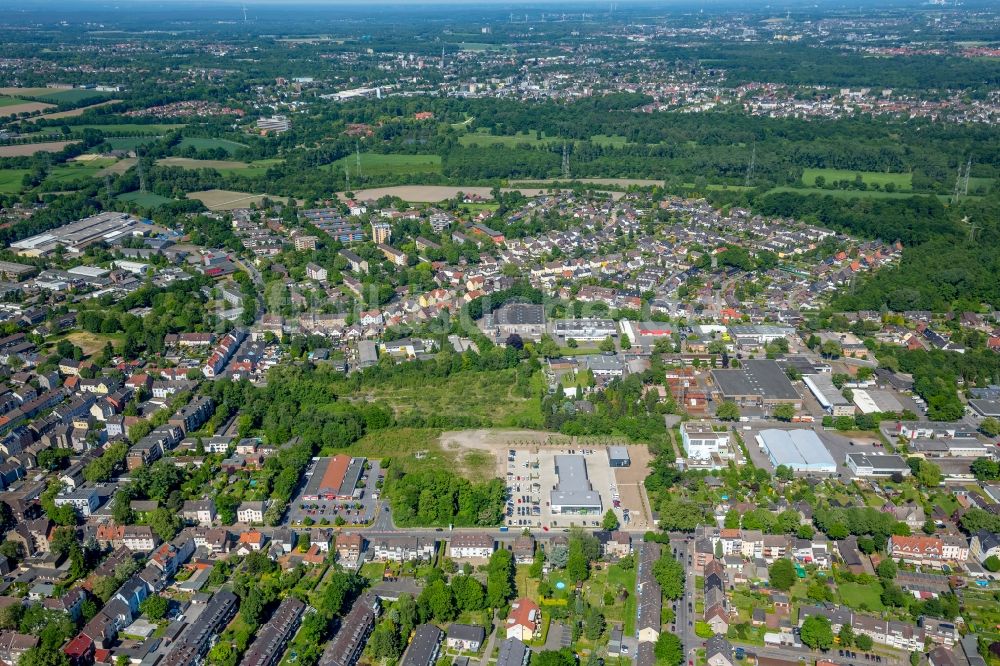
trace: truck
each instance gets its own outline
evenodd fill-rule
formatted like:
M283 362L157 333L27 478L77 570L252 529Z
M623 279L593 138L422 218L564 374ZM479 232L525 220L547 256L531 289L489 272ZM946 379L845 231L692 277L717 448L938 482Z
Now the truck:
M501 526L499 529L500 532L503 533L510 531L508 526Z

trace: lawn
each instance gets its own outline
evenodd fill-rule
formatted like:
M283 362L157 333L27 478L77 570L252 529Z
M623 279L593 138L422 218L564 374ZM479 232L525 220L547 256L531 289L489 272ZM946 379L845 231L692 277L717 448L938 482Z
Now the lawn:
M30 172L28 169L0 169L0 193L6 194L19 192L22 186L23 177Z
M824 178L827 184L844 180L854 182L857 176L860 175L864 183L869 186L877 184L881 187L891 183L899 191L910 191L912 187L912 174L906 173L891 173L856 171L836 169L826 169L808 168L803 170L802 183L810 187L815 185L817 176Z
M861 610L863 605L869 610L874 611L880 611L884 609L880 596L882 591L881 585L877 583L870 585L862 585L858 583L841 583L838 587L841 603L854 609Z
M441 157L433 154L397 154L361 153L361 176L403 175L419 173L423 174L430 173L435 174L441 172ZM357 173L357 155L351 155L324 166L322 170L330 170L341 174L347 166L353 178Z
M121 201L131 202L147 208L154 208L173 201L173 199L153 193L136 191L122 194L117 197Z
M191 137L184 137L179 144L179 148L184 149L188 147L193 147L197 150L208 150L221 148L231 155L240 149L247 146L241 143L224 139Z

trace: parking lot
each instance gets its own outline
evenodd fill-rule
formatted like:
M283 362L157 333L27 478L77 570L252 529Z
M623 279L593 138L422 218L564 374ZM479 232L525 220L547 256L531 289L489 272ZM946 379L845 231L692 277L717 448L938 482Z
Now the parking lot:
M289 509L289 520L294 524L306 522L306 518L320 525L335 525L339 516L347 525L365 524L373 520L376 514L381 487L379 460L368 460L368 467L360 478L364 484L360 498L324 500L325 499L304 501L301 496L312 476L316 471L320 459L314 459L307 470L298 494Z
M644 516L639 497L630 484L629 493L623 493L619 487L615 469L610 466L606 449L600 446L588 447L582 448L542 447L530 449L508 448L505 453L503 478L506 482L509 494L506 522L509 527L562 528L573 526L599 527L607 509L613 509L622 525L628 527L634 516ZM549 495L558 482L554 463L556 455L581 455L586 463L588 476L592 489L600 494L602 507L601 512L577 513L553 513Z

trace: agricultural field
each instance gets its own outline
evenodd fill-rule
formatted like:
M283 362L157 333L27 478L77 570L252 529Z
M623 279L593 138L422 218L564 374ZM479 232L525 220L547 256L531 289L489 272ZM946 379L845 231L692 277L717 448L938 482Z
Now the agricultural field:
M95 90L77 89L47 89L45 93L33 95L41 100L55 104L74 104L93 99L106 99L110 93L100 92Z
M29 102L26 100L14 97L0 96L0 107L5 107L14 105L25 104Z
M405 185L401 186L388 186L354 191L355 198L365 200L372 199L376 200L384 196L395 196L412 203L434 203L453 198L459 193L470 195L474 194L487 199L492 197L491 188L483 186L468 186L464 187L452 186L420 185ZM538 196L545 193L545 189L537 188L522 188L502 188L503 192L516 190L528 197ZM345 192L341 192L337 195L343 199L347 199Z
M0 193L5 194L17 193L21 190L23 177L30 172L26 169L0 169Z
M157 166L178 167L186 169L214 169L225 175L264 176L269 168L282 160L272 159L255 161L250 163L231 160L200 160L188 158L170 157L157 160Z
M849 170L808 168L803 170L802 183L808 187L815 186L817 177L822 177L827 184L843 180L852 181L859 175L867 186L878 185L883 188L888 184L892 184L897 191L910 191L912 187L912 174L902 173L858 172Z
M49 109L54 107L54 105L38 102L34 102L19 100L14 100L14 102L6 105L0 105L0 117L7 117L14 116L21 113L32 113Z
M238 208L247 208L253 205L259 205L264 198L269 198L273 200L287 200L287 197L263 194L254 194L232 191L215 189L188 193L187 198L202 201L208 209L215 211L220 210L232 210ZM303 205L303 201L299 200L297 205Z
M120 124L88 124L73 126L70 128L75 132L81 132L86 129L95 129L104 132L105 134L113 136L117 134L140 134L149 136L162 134L167 131L184 127L184 124L153 124L131 123L124 123Z
M132 151L139 147L155 142L161 137L158 136L150 136L146 137L123 137L108 139L106 141L113 150Z
M387 175L399 175L437 173L441 173L441 159L438 155L428 154L419 154L415 155L395 154L362 153L361 158L361 175L369 177ZM354 178L357 171L357 158L353 156L347 156L329 165L325 165L322 169L342 173L347 167Z
M50 120L77 117L82 115L90 110L117 103L123 100L113 99L66 111L45 114L29 119L33 122L39 120Z
M64 149L66 146L77 142L73 141L54 141L52 142L46 142L27 144L0 146L0 157L6 157L29 156L41 152L58 152Z
M192 137L184 137L179 144L179 148L184 149L191 146L197 150L208 150L221 148L231 155L240 149L247 146L241 143L224 139Z
M154 208L173 201L173 199L149 192L132 192L118 195L118 200L137 204L147 208Z

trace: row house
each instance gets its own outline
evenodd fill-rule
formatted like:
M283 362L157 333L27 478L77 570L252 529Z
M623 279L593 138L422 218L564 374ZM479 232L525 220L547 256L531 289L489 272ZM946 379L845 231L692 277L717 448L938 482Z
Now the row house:
M237 328L225 335L215 348L203 367L202 371L205 376L209 378L213 378L223 371L226 364L246 338L248 334L245 328Z
M461 560L470 559L488 559L495 550L495 542L492 535L471 533L473 534L457 534L451 538L449 546L449 556L453 559Z

